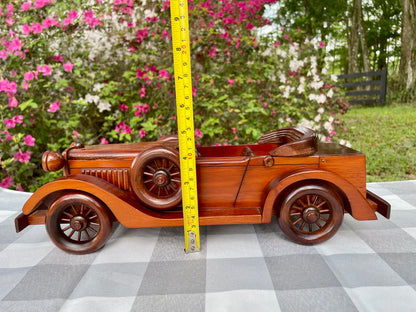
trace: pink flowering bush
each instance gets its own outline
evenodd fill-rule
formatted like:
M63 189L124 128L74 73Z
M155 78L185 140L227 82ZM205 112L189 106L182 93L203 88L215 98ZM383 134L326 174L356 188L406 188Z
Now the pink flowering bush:
M88 1L21 0L0 3L0 21L3 30L0 35L0 173L0 187L31 191L56 177L56 173L43 173L40 165L42 153L46 150L62 151L74 141L81 141L87 144L106 144L120 142L137 142L151 140L177 132L170 22L169 1L104 0ZM233 0L213 1L189 0L195 124L195 136L198 144L232 144L254 142L264 132L281 127L300 123L315 128L324 140L332 140L336 137L342 138L343 129L340 117L347 107L335 85L336 80L325 72L325 62L320 56L326 44L305 42L300 33L275 32L271 37L259 37L257 30L270 22L262 17L265 5L278 0Z

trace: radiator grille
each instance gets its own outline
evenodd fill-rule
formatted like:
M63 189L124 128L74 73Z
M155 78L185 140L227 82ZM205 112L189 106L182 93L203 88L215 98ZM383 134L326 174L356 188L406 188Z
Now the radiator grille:
M129 176L130 178L130 169L82 169L81 172L82 174L94 176L105 180L113 184L119 188L125 190L131 190L129 180L130 182Z

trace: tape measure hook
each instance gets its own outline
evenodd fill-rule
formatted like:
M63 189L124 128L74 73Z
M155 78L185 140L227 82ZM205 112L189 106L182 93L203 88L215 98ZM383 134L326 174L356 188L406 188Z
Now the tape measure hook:
M185 252L188 253L199 252L200 250L197 245L197 241L196 234L194 231L189 231L188 234L188 241L189 245L188 246L188 250Z

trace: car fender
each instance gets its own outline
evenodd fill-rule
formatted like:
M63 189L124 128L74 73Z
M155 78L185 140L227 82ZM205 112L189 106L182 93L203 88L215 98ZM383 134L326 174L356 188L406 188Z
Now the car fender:
M72 175L55 180L41 187L28 199L23 208L23 214L28 215L40 208L45 208L52 201L67 191L77 191L89 194L102 201L109 209L117 220L123 225L130 228L139 227L172 226L183 225L183 218L167 217L160 213L151 210L143 206L132 198L126 193L112 184L97 177L84 175Z
M365 198L357 188L349 182L332 172L321 170L298 170L287 173L286 175L275 178L268 186L266 191L266 195L263 201L263 211L262 222L267 223L271 221L273 210L277 200L281 198L285 190L296 183L308 180L320 180L335 185L338 189L342 191L351 208L350 214L357 220L376 220L377 218L375 212Z

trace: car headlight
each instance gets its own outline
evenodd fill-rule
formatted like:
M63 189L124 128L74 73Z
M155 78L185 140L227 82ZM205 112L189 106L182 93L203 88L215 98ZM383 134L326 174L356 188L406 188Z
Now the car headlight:
M61 169L64 165L64 159L62 155L57 152L51 151L47 151L43 154L42 159L42 166L44 170L48 172L57 171Z

